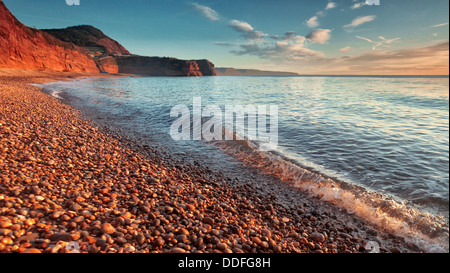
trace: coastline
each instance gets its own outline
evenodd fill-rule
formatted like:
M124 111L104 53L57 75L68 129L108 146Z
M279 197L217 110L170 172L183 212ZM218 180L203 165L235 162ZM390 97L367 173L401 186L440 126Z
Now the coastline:
M269 194L253 183L234 183L231 179L202 166L185 162L171 161L171 155L165 155L147 146L143 146L127 137L98 127L81 113L57 100L31 84L87 77L103 77L107 74L60 73L13 70L0 70L1 95L0 100L0 132L2 136L0 159L1 180L0 203L0 252L44 252L49 253L68 252L68 242L76 242L81 252L169 252L174 253L197 252L241 253L348 252L366 252L367 242L377 242L381 247L380 252L413 252L418 250L401 239L375 230L361 223L357 226L347 223L344 212L331 211L326 204L306 199L303 204L288 205L280 200L289 190L278 184L276 192Z

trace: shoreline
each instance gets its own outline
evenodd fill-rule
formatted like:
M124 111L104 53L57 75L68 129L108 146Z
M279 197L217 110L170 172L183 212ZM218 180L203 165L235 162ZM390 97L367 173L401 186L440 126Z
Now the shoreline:
M365 248L368 242L377 242L381 247L380 252L419 252L419 250L398 237L378 231L362 222L348 223L353 217L307 197L301 204L282 202L283 196L290 200L288 194L300 194L280 183L273 185L275 192L269 192L263 187L250 182L238 182L206 167L174 159L171 154L163 154L107 127L101 128L82 113L45 93L33 84L84 77L98 77L111 76L104 74L63 73L11 70L0 70L0 83L2 95L0 99L0 131L2 138L0 145L0 178L2 182L0 189L0 252L43 252L47 253L68 252L68 242L76 242L81 252L97 253L102 252L160 252L165 253L208 252L229 253L368 252Z

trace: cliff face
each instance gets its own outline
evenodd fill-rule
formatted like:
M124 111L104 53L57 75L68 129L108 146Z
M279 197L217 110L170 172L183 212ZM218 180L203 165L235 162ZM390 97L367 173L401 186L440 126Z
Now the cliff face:
M0 68L10 68L56 71L85 72L99 72L95 62L86 55L82 49L72 44L63 42L39 30L29 28L18 21L10 12L1 0L0 1Z
M18 21L0 0L0 68L11 68L56 71L85 72L101 72L114 74L118 73L135 74L149 76L213 76L217 74L213 64L207 60L181 60L173 58L147 57L133 55L119 43L107 36L97 28L86 25L76 26L63 29L54 29L40 30L29 28Z
M115 58L111 56L109 56L107 57L99 58L95 60L100 71L104 73L115 74L119 73L119 68L117 62Z
M106 35L102 31L92 26L83 25L62 29L48 29L43 31L63 41L72 43L86 50L92 55L101 72L110 73L116 73L135 74L147 76L213 76L217 74L212 63L207 60L181 60L174 58L148 57L133 55L119 43Z
M216 70L215 69L214 64L207 60L196 60L201 72L202 72L203 76L216 76L217 74Z
M174 58L146 57L140 56L120 56L114 57L117 63L119 73L135 74L149 76L211 76L216 75L213 64L206 60L199 60L201 61L191 60L187 61Z
M62 41L72 43L80 47L83 47L88 49L91 48L93 52L98 51L102 51L103 53L110 54L130 55L129 51L119 43L106 35L100 30L92 26L86 25L82 25L78 26L69 27L64 29L44 29L43 31L49 34Z

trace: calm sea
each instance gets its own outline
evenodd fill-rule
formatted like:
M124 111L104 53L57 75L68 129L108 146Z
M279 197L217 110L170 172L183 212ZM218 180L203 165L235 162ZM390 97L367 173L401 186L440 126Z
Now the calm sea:
M231 155L236 161L276 176L290 185L357 215L369 222L391 232L419 241L425 249L448 251L449 181L449 77L252 77L222 76L218 77L178 78L164 77L120 78L96 78L46 84L45 89L54 96L78 108L99 113L106 122L122 129L130 134L144 135L161 147L187 158L198 158L206 162L221 162L221 169L233 174L233 164L227 164L225 159ZM170 111L176 105L185 105L192 111L194 98L201 98L203 106L216 105L223 109L227 105L278 105L278 147L273 151L265 152L258 151L258 141L173 141L169 133L171 126L177 118L170 118Z

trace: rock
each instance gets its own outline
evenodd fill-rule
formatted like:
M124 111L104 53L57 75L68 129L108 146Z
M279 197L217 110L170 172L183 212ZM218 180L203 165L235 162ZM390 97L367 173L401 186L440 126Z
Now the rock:
M72 203L71 209L74 211L78 211L82 209L82 206L76 203L74 203L73 205Z
M35 254L42 253L41 250L34 248L29 248L25 250L21 253L25 253L29 254L27 253Z
M146 240L146 237L141 234L139 234L136 239L137 239L137 240L139 244L143 244Z
M182 242L183 243L187 241L187 236L183 234L176 236L176 240L179 242Z
M261 231L261 235L265 236L269 238L271 237L271 231L268 229L262 229Z
M122 244L124 244L128 241L123 237L118 237L116 240L117 243Z
M71 233L69 237L71 241L76 241L80 239L81 237L81 236L80 232L74 232L72 233Z
M176 247L172 248L169 252L170 253L186 253L186 250L183 249L178 247Z
M218 243L217 246L217 248L223 251L228 248L228 245L225 243Z
M8 219L0 221L0 228L8 228L12 226L13 225L10 219Z
M24 235L19 238L19 242L28 242L36 240L38 237L39 239L39 234L37 233L33 233L25 235Z
M210 217L206 217L203 219L204 223L211 225L211 226L214 225L214 221L215 223L214 219L213 219Z
M56 212L52 213L51 218L53 219L57 219L61 217L64 213L63 211L54 211Z
M132 253L136 251L135 247L131 246L129 246L123 250L128 253Z
M106 234L109 234L110 235L116 232L116 229L109 223L103 223L101 227L101 231Z
M49 239L54 242L60 241L64 241L69 242L67 241L72 241L72 237L71 234L67 233L58 233L51 235Z
M9 11L4 4L0 0L0 16L2 28L8 29L8 35L0 35L0 43L4 51L0 52L0 68L32 69L36 70L38 69L54 71L94 72L99 72L95 62L91 59L78 47L73 44L62 41L40 30L30 28L20 23ZM27 160L35 159L31 157Z
M392 247L390 250L391 253L401 253L401 250L400 249L396 247Z
M261 245L261 241L262 242L260 238L256 237L253 237L252 240L252 242L258 245Z
M323 234L315 232L316 233L313 233L308 237L315 241L321 243L325 241L325 238Z

